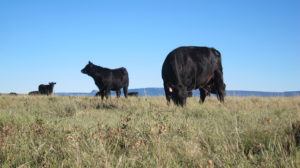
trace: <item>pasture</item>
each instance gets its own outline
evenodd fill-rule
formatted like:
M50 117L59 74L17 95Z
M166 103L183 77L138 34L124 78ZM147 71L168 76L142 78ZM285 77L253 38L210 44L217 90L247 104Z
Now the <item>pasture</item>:
M251 97L247 98L225 97L225 104L220 104L216 98L208 98L204 104L198 104L199 98L188 98L187 106L183 108L172 105L168 106L164 97L134 97L117 99L113 97L108 100L101 101L99 97L54 96L0 95L0 167L109 167L171 167L225 168L238 167L242 168L253 167L267 168L278 167L297 168L300 164L300 150L297 146L295 133L300 130L300 122L298 128L297 123L300 119L300 97L286 98L267 98Z

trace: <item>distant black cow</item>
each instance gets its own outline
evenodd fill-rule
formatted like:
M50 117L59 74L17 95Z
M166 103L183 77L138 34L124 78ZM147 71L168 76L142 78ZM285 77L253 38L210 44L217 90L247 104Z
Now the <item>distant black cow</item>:
M27 94L31 95L40 95L40 92L38 91L32 91Z
M212 88L205 94L212 93L216 93L220 101L224 103L225 89L225 85L223 81L223 72L221 60L221 55L219 51L213 48L203 47L179 47L168 54L163 64L162 71L162 76L164 83L164 88L166 96L167 101L170 102L171 98L176 105L180 105L182 106L186 104L186 99L188 95L188 91L196 89L206 91L204 90L208 88ZM203 100L201 97L201 101L203 102L205 98Z
M131 97L135 96L133 97L138 97L139 93L137 92L130 92L129 91L128 96L133 96Z
M99 90L99 91L96 95L100 94L102 99L105 97L108 98L109 95L111 90L116 91L117 98L118 97L120 97L122 87L123 89L124 95L127 99L127 94L129 82L128 72L127 72L126 68L123 67L115 69L110 69L95 65L89 61L89 62L81 72L90 76L93 78Z
M45 85L43 84L39 85L38 90L40 94L47 95L51 95L53 92L54 85L57 83L54 82L50 82L49 85Z

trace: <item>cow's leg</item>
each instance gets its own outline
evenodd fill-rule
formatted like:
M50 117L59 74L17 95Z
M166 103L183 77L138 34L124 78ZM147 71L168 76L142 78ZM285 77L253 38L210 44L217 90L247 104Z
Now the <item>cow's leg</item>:
M199 89L200 93L200 98L199 102L202 103L204 103L205 99L207 94L206 95L206 90L202 88Z
M118 98L119 98L121 94L121 90L116 90L117 99Z
M123 88L124 95L127 99L128 91L128 86Z
M110 90L105 90L105 93L104 91L106 99L108 99L108 98L110 94Z
M103 100L104 96L104 89L101 89L100 92L101 100Z

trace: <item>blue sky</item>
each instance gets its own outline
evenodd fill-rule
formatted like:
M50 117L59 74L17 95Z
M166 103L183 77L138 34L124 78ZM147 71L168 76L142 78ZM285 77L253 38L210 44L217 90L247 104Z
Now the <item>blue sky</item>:
M0 6L0 93L12 92L25 93L37 89L39 84L56 81L55 92L89 92L96 88L92 78L79 72L90 60L95 64L110 68L126 67L129 73L130 81L130 88L153 87L162 87L161 66L167 54L172 50L180 46L205 46L214 47L222 53L225 82L228 90L283 91L300 90L300 0L254 0L250 1L197 0L153 0L149 1L135 0L122 1L112 0L108 1L50 0L29 0L24 1L2 0Z

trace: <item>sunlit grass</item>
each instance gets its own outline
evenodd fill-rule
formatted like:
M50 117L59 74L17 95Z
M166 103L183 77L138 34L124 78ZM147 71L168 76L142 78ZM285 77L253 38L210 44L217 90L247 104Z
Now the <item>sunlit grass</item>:
M172 105L168 106L164 97L142 97L138 98L132 97L128 99L123 98L117 99L113 96L110 100L101 101L99 97L37 96L17 95L19 96L0 95L0 167L134 167L267 167L297 167L300 163L299 151L296 147L291 125L300 119L300 98L263 98L253 97L247 98L227 97L224 104L219 103L215 98L208 98L204 104L198 104L199 98L189 98L187 106L183 108Z

